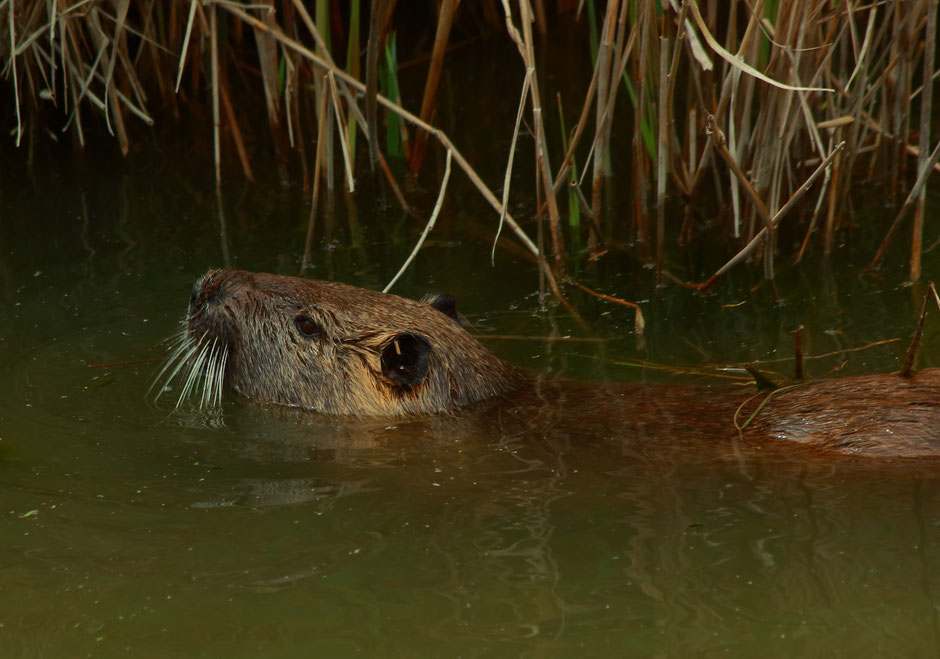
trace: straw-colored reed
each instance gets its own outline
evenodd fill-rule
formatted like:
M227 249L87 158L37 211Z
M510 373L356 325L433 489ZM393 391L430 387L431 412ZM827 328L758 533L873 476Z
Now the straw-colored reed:
M638 0L580 1L509 0L468 3L446 0L427 5L427 24L434 33L421 106L414 114L398 101L394 41L395 0L374 0L367 15L358 1L260 0L252 4L228 1L2 0L0 4L0 54L10 106L8 130L18 144L69 131L84 145L89 123L105 124L126 154L137 124L151 124L168 112L184 114L206 97L214 133L216 181L221 186L222 152L234 151L247 178L252 179L252 158L231 100L231 76L252 79L265 106L280 176L291 177L289 151L296 148L306 189L312 189L315 214L322 181L330 192L336 180L354 192L356 179L366 173L385 181L405 208L408 203L385 160L389 149L408 158L412 176L419 172L428 148L439 148L467 176L493 208L499 229L506 227L537 258L550 285L582 253L565 248L574 231L594 256L602 253L607 227L618 220L605 209L605 185L628 180L633 204L633 235L663 277L702 289L745 258L762 258L766 277L773 277L776 257L800 259L812 243L829 253L850 212L853 186L877 178L902 205L872 263L878 264L889 241L913 209L910 277L919 278L923 248L925 181L937 165L940 141L931 134L932 88L939 74L935 66L937 0ZM432 120L454 23L471 21L503 33L517 45L523 80L514 134L503 180L486 182ZM688 282L668 270L664 247L683 239L696 217L667 217L666 203L677 194L688 200L723 198L737 254L703 283ZM552 31L586 28L592 36L594 68L583 71L590 84L583 98L558 98L558 106L581 110L576 125L562 132L562 150L547 138L556 103L545 98L537 50L552 47ZM537 173L534 190L511 189L510 178L523 126L532 132ZM506 209L511 195L537 200L535 216L547 222L546 254ZM795 222L795 207L801 208L805 237L797 252L780 254L774 239L783 222ZM619 151L629 150L630 171L614 171ZM631 141L612 139L614 126L635 136ZM357 135L368 145L368 158L357 157ZM567 204L555 197L568 186Z

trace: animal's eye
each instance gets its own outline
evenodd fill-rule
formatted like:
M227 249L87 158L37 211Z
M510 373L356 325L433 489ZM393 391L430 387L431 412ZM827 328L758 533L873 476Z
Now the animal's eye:
M321 326L308 316L304 315L300 315L295 318L295 324L303 336L310 338L319 336L323 331Z

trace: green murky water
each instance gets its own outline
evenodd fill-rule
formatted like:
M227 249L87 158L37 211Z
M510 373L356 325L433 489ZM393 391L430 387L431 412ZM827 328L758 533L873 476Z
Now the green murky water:
M220 237L207 163L170 152L145 166L132 160L110 179L91 157L7 179L0 231L0 656L714 656L933 656L940 652L940 482L937 470L837 461L722 461L668 454L654 465L558 434L484 436L457 418L388 422L335 420L268 409L230 398L220 415L207 416L146 397L161 356L158 342L172 334L185 308L192 282L204 269L222 264L294 275L299 269L308 211L297 188L226 186L226 237ZM903 268L889 264L878 280L858 275L853 268L870 255L870 244L849 245L828 264L817 259L780 272L779 303L754 273L742 268L705 297L674 288L653 296L650 274L616 251L581 277L589 284L643 304L648 323L646 345L637 345L631 312L572 293L588 329L556 309L540 309L533 266L502 249L490 268L485 230L495 219L472 193L456 189L427 248L395 290L412 297L433 289L449 291L498 355L526 369L586 380L662 378L619 363L641 359L682 365L772 360L789 355L795 325L806 325L809 353L834 353L810 364L816 375L844 365L851 372L894 369L916 316L922 291L903 286ZM318 224L312 275L379 289L395 272L420 232L421 222L338 198L335 219ZM923 363L938 363L936 321L928 324ZM721 264L717 261L680 263L691 280ZM895 336L902 341L858 352L845 350ZM926 259L927 276L937 277L940 264L934 251Z

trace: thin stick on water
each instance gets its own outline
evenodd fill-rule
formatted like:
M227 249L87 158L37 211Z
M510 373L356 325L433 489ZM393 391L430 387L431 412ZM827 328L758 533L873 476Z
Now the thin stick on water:
M635 315L635 333L643 337L645 330L645 317L639 304L608 295L591 289L571 277L567 280L578 288L597 298L632 308L634 309Z
M429 233L435 225L443 203L451 171L452 151L448 150L445 165L445 170L442 181L437 200L429 220L421 234L417 243L403 265L398 272L384 288L383 292L387 293L409 266L424 243Z

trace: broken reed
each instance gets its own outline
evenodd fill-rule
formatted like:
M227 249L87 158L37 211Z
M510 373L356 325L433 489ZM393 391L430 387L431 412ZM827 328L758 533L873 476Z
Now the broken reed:
M688 285L702 288L746 257L761 255L766 277L773 277L777 229L801 196L807 194L805 236L794 258L800 259L817 233L827 254L851 208L852 186L874 179L887 186L890 198L908 197L872 264L876 265L908 208L914 211L910 277L919 277L922 246L924 184L937 159L930 131L935 64L937 0L862 3L831 0L701 0L610 0L606 3L558 1L554 30L573 29L579 21L590 23L593 69L585 68L586 94L557 100L557 106L580 110L573 128L561 116L562 148L547 140L541 81L535 50L553 45L543 0L464 3L448 0L427 4L427 22L435 31L419 115L403 109L397 96L397 57L392 23L396 0L373 0L368 15L358 0L347 2L343 13L330 1L266 0L256 3L105 0L1 0L0 11L0 56L15 109L15 125L8 127L18 143L70 129L84 145L86 122L103 120L126 154L129 147L128 121L154 122L150 107L168 107L177 114L209 92L218 184L223 151L234 149L247 179L254 175L230 92L230 76L252 77L264 98L278 169L287 178L292 148L297 152L306 189L313 190L310 237L322 180L331 198L338 176L351 192L364 171L386 180L404 207L408 207L382 153L407 156L412 175L420 171L429 140L443 147L490 203L500 219L538 259L550 283L578 253L567 248L585 239L591 253L599 254L613 219L604 211L605 187L611 184L618 151L629 151L634 234L662 275L682 281L665 268L664 245L685 240L698 220L689 209L682 218L665 217L667 192L692 200L713 195L726 202L729 231L742 250L705 283ZM464 20L507 35L516 43L525 76L500 199L431 120L455 21ZM534 197L548 226L550 259L505 210L510 195ZM537 178L534 190L510 190L510 176L522 127L532 132ZM369 159L356 158L359 133L368 143ZM569 204L556 202L560 188L569 187ZM612 140L613 129L638 139Z

